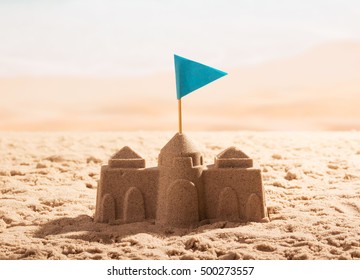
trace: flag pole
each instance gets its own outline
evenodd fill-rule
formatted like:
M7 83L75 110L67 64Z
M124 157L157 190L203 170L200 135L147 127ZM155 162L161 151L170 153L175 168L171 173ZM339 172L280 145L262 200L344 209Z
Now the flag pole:
M182 134L182 108L181 99L182 98L178 99L178 117L179 129L179 133Z

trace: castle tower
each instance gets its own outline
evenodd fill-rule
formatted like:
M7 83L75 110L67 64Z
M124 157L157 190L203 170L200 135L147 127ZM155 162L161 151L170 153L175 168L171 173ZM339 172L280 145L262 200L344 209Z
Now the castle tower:
M187 137L183 134L177 133L161 150L158 161L159 173L158 198L157 203L156 224L167 225L177 227L187 227L195 225L204 218L203 186L201 178L204 167L203 162L203 157L194 143Z
M144 159L129 147L125 146L108 160L108 165L104 165L101 170L101 177L97 191L97 199L95 216L94 218L96 222L114 223L116 221L123 223L137 222L145 220L146 212L151 214L151 209L146 211L144 200L144 194L148 195L144 190L147 186L143 184L144 179L151 180L152 174L148 172L144 174L145 163ZM148 207L155 204L149 200Z
M209 219L218 219L238 221L249 221L264 222L269 221L266 206L264 189L262 183L261 170L253 165L253 160L240 150L234 147L230 147L225 150L216 157L214 166L208 169L203 175L203 183L206 187L205 194L207 200L207 204L206 212Z

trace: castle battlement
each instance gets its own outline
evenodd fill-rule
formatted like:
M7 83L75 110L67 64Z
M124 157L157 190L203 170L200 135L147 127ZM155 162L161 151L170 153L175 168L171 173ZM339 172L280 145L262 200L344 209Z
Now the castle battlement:
M268 218L260 169L253 167L253 160L240 150L234 147L230 147L215 157L214 164L206 166L203 162L203 157L196 145L185 135L178 133L161 149L158 160L158 167L145 168L145 160L128 146L124 147L110 158L108 165L102 166L100 179L97 194L95 221L109 223L123 223L140 222L146 220L155 220L155 224L177 227L184 227L195 226L202 220L214 221L218 220L239 221L268 221Z

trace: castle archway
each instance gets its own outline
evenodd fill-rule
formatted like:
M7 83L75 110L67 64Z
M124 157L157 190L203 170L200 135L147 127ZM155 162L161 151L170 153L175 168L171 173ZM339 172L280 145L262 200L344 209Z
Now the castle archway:
M217 218L221 219L230 220L238 220L239 218L238 200L237 196L235 192L232 188L228 187L227 187L221 191L219 198L217 211Z
M116 219L115 214L115 201L113 197L109 194L105 194L101 202L100 212L99 214L98 221L100 222L107 223L112 222Z
M145 215L144 202L142 194L138 188L132 187L126 192L124 200L124 222L126 223L139 222L144 220L145 219Z
M258 222L262 220L263 217L264 219L263 212L263 206L260 199L257 195L253 193L249 197L246 204L246 209L245 211L246 215L246 219L249 221L253 221Z
M194 184L187 180L181 179L177 179L169 188L167 194L166 208L167 212L167 224L174 226L190 226L198 223L199 219L198 206L198 197L197 190Z

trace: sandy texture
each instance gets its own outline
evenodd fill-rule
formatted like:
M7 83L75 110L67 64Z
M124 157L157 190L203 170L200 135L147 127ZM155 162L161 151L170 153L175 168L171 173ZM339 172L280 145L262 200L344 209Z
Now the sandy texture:
M360 259L360 132L326 133L271 133L241 132L189 133L190 137L203 145L204 160L208 163L213 162L213 157L227 147L236 145L259 163L263 172L263 180L271 222L238 224L222 222L207 224L191 230L175 230L155 226L153 222L138 223L120 226L94 223L93 218L95 207L96 190L101 164L106 163L111 155L125 145L129 145L146 159L147 166L154 166L160 150L174 133L134 132L130 133L0 133L0 259Z

